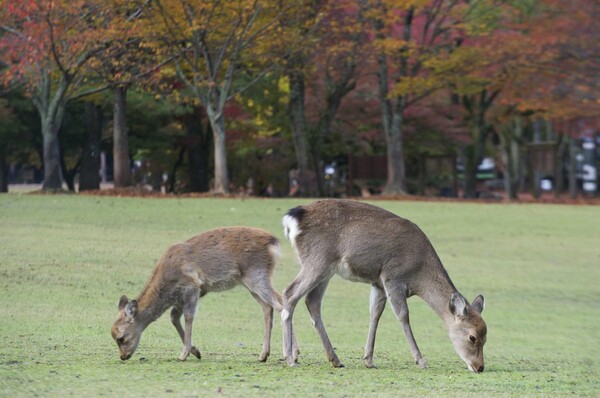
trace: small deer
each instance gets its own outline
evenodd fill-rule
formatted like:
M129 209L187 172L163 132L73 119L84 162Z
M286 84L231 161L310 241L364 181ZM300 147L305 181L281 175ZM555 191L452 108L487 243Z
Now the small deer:
M156 320L168 309L172 307L170 315L172 323L176 329L184 345L178 360L184 361L191 353L200 360L202 354L192 343L192 326L200 298L209 292L217 292L231 289L240 284L244 285L261 306L264 314L264 336L259 361L266 361L270 353L270 343L273 320L273 310L281 311L281 296L273 288L270 279L280 252L278 240L267 232L259 229L244 227L233 227L216 229L200 234L182 243L175 244L170 247L155 266L152 276L137 300L130 300L125 296L121 297L118 307L118 316L112 327L112 336L118 345L121 360L128 360L136 350L142 333L148 325ZM185 331L180 321L182 314L185 321ZM295 352L297 347L294 342Z
M483 347L486 341L487 326L481 316L485 299L480 295L470 304L455 288L428 238L415 224L385 210L368 204L344 200L323 200L291 209L283 218L284 231L297 254L301 267L297 276L282 293L283 309L281 314L283 326L284 354L290 366L294 366L298 360L292 354L294 332L292 322L293 312L299 300L306 295L305 301L313 323L321 339L326 355L335 367L343 367L331 344L321 317L321 303L330 279L335 273L348 280L371 284L370 303L370 322L364 358L367 367L374 368L373 355L377 326L388 299L405 333L414 359L419 367L426 368L426 363L417 345L410 326L407 298L415 294L425 300L446 324L450 338L457 353L471 371L481 373L484 369Z

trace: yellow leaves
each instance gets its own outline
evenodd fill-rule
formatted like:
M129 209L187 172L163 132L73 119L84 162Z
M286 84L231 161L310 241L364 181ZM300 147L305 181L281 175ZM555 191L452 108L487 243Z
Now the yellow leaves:
M282 76L282 77L278 79L277 84L279 92L283 94L282 97L286 97L289 95L290 91L290 87L289 80L287 76Z
M429 0L382 0L382 4L388 9L403 11L409 10L410 8L414 8L417 12L430 5L431 1Z
M415 76L402 76L391 91L391 95L422 95L446 87L451 87L453 91L459 94L470 94L478 92L492 83L491 79L482 73L489 64L488 58L479 49L471 47L459 47L450 52L443 51L436 54L421 54L410 62L419 62L421 66L419 74Z
M435 77L417 76L412 77L405 77L395 84L394 88L390 92L390 96L403 96L408 94L421 95L435 89L439 88L439 80Z
M264 113L268 118L272 117L274 113L273 108L272 106L268 106L264 109Z
M173 64L167 64L160 69L160 75L168 79L171 78L175 78L177 75L177 71Z
M470 71L485 65L487 61L486 56L479 49L472 47L460 47L448 52L444 52L435 56L430 57L423 61L423 65L436 73L452 73Z
M389 37L377 40L374 43L378 51L383 52L386 54L394 54L403 51L408 52L406 51L414 50L415 46L414 43L394 38ZM409 53L405 55L410 55Z

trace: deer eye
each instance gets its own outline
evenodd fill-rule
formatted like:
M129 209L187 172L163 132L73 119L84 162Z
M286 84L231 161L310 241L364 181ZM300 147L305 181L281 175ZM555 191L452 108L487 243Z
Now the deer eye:
M124 342L124 337L121 337L117 339L117 343L120 345L122 345Z
M471 335L470 334L469 338L471 342L475 343L477 339L476 338L475 336Z

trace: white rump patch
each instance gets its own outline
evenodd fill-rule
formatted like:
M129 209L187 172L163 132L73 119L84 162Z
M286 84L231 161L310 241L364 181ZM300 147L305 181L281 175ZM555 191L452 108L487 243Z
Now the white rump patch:
M283 222L285 236L289 239L293 246L295 246L295 242L296 238L301 232L297 219L288 215L283 216L282 224Z
M281 318L283 322L284 322L288 319L290 315L288 311L284 309L285 310L282 310L281 314Z
M279 242L269 245L268 249L276 265L281 257L281 248Z

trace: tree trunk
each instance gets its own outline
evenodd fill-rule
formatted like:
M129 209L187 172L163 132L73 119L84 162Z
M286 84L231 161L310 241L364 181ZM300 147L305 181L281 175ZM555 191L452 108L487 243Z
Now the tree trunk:
M379 97L382 114L382 122L385 135L387 148L387 178L386 185L384 189L385 194L406 194L405 162L403 151L403 133L402 126L407 97L403 96L395 96L390 101L388 88L389 82L389 74L387 62L387 57L385 53L381 53L378 58L379 74ZM411 29L413 21L414 9L412 6L404 16L403 39L407 44L411 38ZM401 57L399 71L395 81L398 82L409 75L408 66L408 57L405 52L409 49L405 48ZM376 20L377 37L382 39L386 36L383 30L384 23L380 20Z
M200 108L196 108L193 113L184 117L183 121L186 126L186 133L188 140L187 148L188 162L188 192L207 192L210 188L209 182L210 170L210 150L212 146L212 130L209 122L206 129L203 128L204 122Z
M500 93L499 89L490 93L486 90L482 90L478 95L463 96L461 101L468 114L467 120L471 127L473 143L466 146L463 154L464 166L464 187L463 196L467 198L472 198L477 196L476 188L477 176L477 168L483 159L487 137L490 129L486 122L486 113Z
M392 123L386 135L387 147L387 178L386 185L384 189L384 194L405 194L406 190L405 163L403 149L403 133L402 129L403 117L403 105L400 105L400 109L395 110L392 115ZM399 100L400 103L405 102L403 98Z
M485 128L478 117L478 122L475 127L475 131L473 135L475 140L473 144L467 146L466 154L464 163L465 183L463 195L464 198L473 198L477 197L477 172L479 164L481 163L483 159L486 136Z
M514 200L518 199L518 189L521 177L520 173L521 165L521 160L519 144L519 140L522 136L522 128L520 118L516 117L514 120L514 124L510 124L503 129L500 134L500 137L502 145L502 156L504 164L504 181L505 191L509 199Z
M325 186L322 167L323 162L322 155L322 150L325 139L331 134L331 128L343 98L355 88L356 84L352 79L356 65L352 61L344 64L340 71L340 76L338 80L334 81L333 77L327 72L326 79L326 87L327 87L325 108L320 117L313 134L312 155L316 172L316 179L318 192L319 196L325 196Z
M478 166L475 144L470 144L465 147L463 165L464 163L464 185L463 198L475 198L477 195L476 186L476 182L477 164Z
M86 102L85 106L84 125L85 123L86 136L82 158L79 182L79 191L94 190L100 189L100 163L102 120L101 108L90 102Z
M292 134L296 158L298 193L299 196L311 196L315 194L315 188L310 177L312 173L309 164L307 130L305 116L305 106L304 102L305 92L304 77L301 69L302 61L297 59L294 63L293 70L288 71L288 75L290 88L289 111Z
M576 144L576 140L571 137L568 138L569 144L569 167L568 171L569 187L569 196L573 199L577 197L577 191L576 168L576 155L577 149Z
M0 193L7 193L8 191L8 166L6 161L6 157L4 152L4 148L0 148Z
M75 192L75 177L80 167L81 159L79 159L76 165L70 170L68 168L65 161L64 156L64 151L61 143L59 147L60 151L60 161L63 178L65 183L66 183L67 187L70 192Z
M218 194L225 194L229 193L229 183L227 165L227 154L225 130L223 115L222 110L216 112L209 107L208 106L207 111L213 132L214 154L214 192Z
M541 188L542 170L540 170L540 156L539 152L535 154L536 158L533 164L534 166L532 173L532 195L535 199L539 199L541 196ZM533 144L535 145L541 143L542 127L542 122L539 118L533 121Z
M558 138L558 143L555 156L555 175L554 192L554 196L558 199L563 192L565 183L564 182L564 163L566 158L565 154L569 140L565 136L561 135Z
M173 166L171 171L168 176L168 185L165 192L170 193L177 191L176 183L176 179L177 171L183 163L186 150L185 146L182 146L179 151L177 158Z
M405 168L403 150L403 137L402 130L403 114L405 103L405 97L396 97L391 100L387 98L388 96L388 78L387 57L382 53L379 58L379 97L382 116L382 121L384 133L386 141L387 165L387 176L386 185L384 189L385 194L406 194L405 179Z
M42 117L43 150L44 178L42 189L45 191L58 191L62 190L63 178L60 161L60 149L58 133L59 128L58 126L59 122L56 120L52 120L52 116Z
M127 86L120 86L113 88L113 96L114 100L113 111L113 146L114 168L114 187L126 187L132 185L132 179L129 158L128 136L126 118L126 102Z

